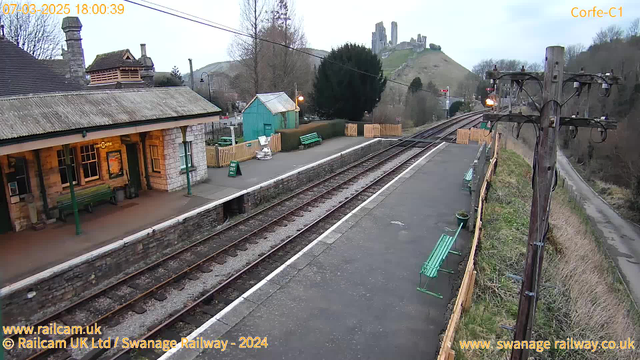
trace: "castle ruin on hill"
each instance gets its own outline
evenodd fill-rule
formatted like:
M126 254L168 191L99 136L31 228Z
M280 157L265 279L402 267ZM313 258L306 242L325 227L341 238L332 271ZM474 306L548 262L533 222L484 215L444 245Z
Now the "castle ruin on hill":
M387 53L391 50L400 50L411 49L415 52L420 52L426 48L427 41L427 37L420 34L417 35L417 39L412 37L408 42L406 41L398 43L398 27L397 22L393 21L391 24L391 40L389 41L387 37L386 29L381 21L375 25L375 30L372 34L372 41L371 48L372 52L384 58L383 53Z

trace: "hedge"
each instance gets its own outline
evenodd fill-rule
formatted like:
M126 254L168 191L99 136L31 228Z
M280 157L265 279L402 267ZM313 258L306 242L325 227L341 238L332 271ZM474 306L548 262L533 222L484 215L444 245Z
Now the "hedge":
M314 121L308 124L303 124L295 129L281 129L276 132L281 134L282 151L289 151L296 150L301 145L299 137L315 132L319 134L323 140L339 136L344 136L345 126L345 120L332 120L330 121Z

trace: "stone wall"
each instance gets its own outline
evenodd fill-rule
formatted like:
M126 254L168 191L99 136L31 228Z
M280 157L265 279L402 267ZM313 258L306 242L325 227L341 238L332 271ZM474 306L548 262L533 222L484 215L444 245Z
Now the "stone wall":
M180 169L181 164L179 156L182 145L182 134L179 128L171 129L163 130L164 148L164 153L167 181L167 190L170 191L178 190L187 186L186 180L185 171ZM192 185L202 181L208 177L206 157L204 123L198 125L190 126L187 131L187 141L191 141L192 165L190 169L190 180Z
M77 260L77 264L59 272L54 268L48 270L49 274L40 281L6 295L0 293L4 324L15 324L25 320L24 316L34 316L36 313L39 319L46 315L45 311L51 313L72 301L76 301L99 288L103 288L121 278L181 248L213 233L218 225L223 223L223 206L221 204L170 226L154 231L130 241L122 240L99 254L90 253ZM36 292L30 299L27 294Z
M244 196L244 207L245 211L249 211L254 208L281 196L294 192L309 184L365 157L375 152L390 146L394 143L390 141L375 141L352 151L348 152L316 166L301 171L288 177L274 181L273 183L261 187L252 191Z
M37 316L41 318L47 315L44 311L52 312L80 299L90 293L106 287L123 277L163 257L176 250L212 234L218 225L223 223L225 204L219 203L180 221L173 219L113 244L53 268L15 285L4 288L0 294L4 323L14 325L24 320L23 316ZM392 141L377 140L326 161L314 167L308 167L296 173L251 189L245 194L227 202L244 201L244 210L248 211L264 203L297 190L369 155L392 145ZM163 133L163 143L177 148L177 140L166 140L171 134ZM194 161L200 171L199 161L194 152ZM35 292L35 296L28 298L30 292ZM200 136L194 136L194 142ZM202 168L206 170L206 164Z

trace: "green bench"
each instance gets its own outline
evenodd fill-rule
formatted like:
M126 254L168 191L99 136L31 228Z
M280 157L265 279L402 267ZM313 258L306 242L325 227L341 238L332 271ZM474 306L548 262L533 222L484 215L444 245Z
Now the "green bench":
M231 146L232 144L232 138L230 137L220 137L219 141L217 142L218 146L222 147Z
M426 289L429 279L437 278L438 271L441 271L453 274L453 271L451 270L441 268L446 256L450 253L461 256L461 252L457 251L451 249L455 242L463 224L460 224L454 236L450 236L445 233L442 234L435 247L431 253L427 261L423 265L420 271L420 280L417 289L419 291L442 299L443 297L441 294L430 291ZM426 278L424 285L422 285L422 278L423 274Z
M308 147L306 146L312 145L316 143L321 144L322 140L322 139L318 134L314 132L300 137L300 140L303 147Z
M463 190L468 190L471 194L471 183L473 176L473 168L469 168L469 169L465 174L463 178Z
M109 201L113 204L117 204L114 193L109 185L104 184L102 185L95 186L88 188L82 188L75 191L76 201L78 209L85 209L91 213L93 205L102 201ZM59 218L64 222L66 213L73 213L73 206L70 193L68 194L62 195L57 198L57 207L59 211Z

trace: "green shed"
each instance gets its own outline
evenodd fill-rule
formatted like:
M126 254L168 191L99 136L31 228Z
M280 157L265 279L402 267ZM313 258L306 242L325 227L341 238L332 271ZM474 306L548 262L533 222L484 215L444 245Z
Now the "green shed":
M260 136L269 136L281 129L291 129L299 127L299 119L298 114L299 110L294 102L284 92L268 93L256 95L243 110L243 125L244 141L256 140Z

